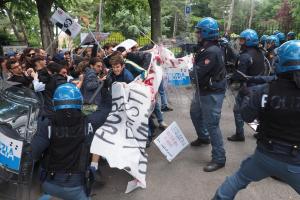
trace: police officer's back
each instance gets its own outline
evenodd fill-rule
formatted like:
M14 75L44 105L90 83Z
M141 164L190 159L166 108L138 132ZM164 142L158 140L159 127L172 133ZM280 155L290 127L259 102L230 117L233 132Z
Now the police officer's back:
M256 31L249 29L245 29L240 35L241 52L238 60L236 73L233 75L232 80L240 82L240 88L238 93L235 99L235 103L233 111L235 120L236 130L232 136L227 138L230 141L235 141L242 142L245 140L244 133L244 122L241 116L240 108L243 98L245 89L246 91L250 87L256 84L252 82L247 82L247 77L254 77L259 75L263 75L265 70L264 61L264 56L262 51L258 48L259 40Z
M44 127L36 134L31 143L32 147L33 157L36 160L42 156L41 160L42 166L41 179L43 183L42 187L45 193L64 199L88 199L87 194L88 193L86 185L83 184L87 179L89 159L89 149L93 130L91 124L88 123L85 117L81 112L83 99L79 90L75 85L68 83L61 85L55 91L53 100L54 108L54 116L50 121L48 127Z
M242 109L242 113L243 119L247 122L252 122L255 118L260 121L258 143L255 153L245 160L238 171L233 175L227 179L217 191L214 199L233 199L238 191L245 188L252 180L256 182L271 176L275 176L291 186L300 195L300 186L299 182L300 178L300 123L299 117L300 113L300 43L298 39L284 43L278 50L279 63L276 68L278 79L268 84L262 85L255 93L251 94L244 98Z

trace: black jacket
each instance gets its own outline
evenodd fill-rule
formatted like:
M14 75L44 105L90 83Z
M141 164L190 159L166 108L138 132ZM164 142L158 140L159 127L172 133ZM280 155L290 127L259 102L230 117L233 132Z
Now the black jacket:
M205 41L204 44L200 44L195 55L195 59L193 69L192 76L193 74L195 80L199 87L200 95L205 95L213 93L225 93L226 83L225 75L226 77L226 72L223 53L219 46L218 47L217 42L209 41Z

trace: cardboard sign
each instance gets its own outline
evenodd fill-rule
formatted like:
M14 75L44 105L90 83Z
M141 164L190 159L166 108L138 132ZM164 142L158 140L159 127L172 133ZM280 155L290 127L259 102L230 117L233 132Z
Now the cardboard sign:
M59 8L57 8L57 9L50 19L52 23L59 27L65 33L73 38L74 38L79 34L81 30L81 26L71 17L61 9Z
M110 33L93 32L93 33L81 33L80 35L81 41L81 45L92 44L96 43L95 42L95 38L94 40L93 34L94 34L95 37L98 42L104 41L110 34Z
M179 153L183 151L183 149L187 147L189 144L188 140L186 138L179 127L176 122L173 122L169 127L154 140L154 142L159 149L170 163Z
M137 45L137 42L131 39L128 39L124 41L115 47L114 46L113 51L115 51L119 48L117 47L123 47L127 50L128 50Z
M18 140L13 139L7 136L0 132L0 166L1 166L13 172L18 173L20 169L21 156L22 154L23 142Z

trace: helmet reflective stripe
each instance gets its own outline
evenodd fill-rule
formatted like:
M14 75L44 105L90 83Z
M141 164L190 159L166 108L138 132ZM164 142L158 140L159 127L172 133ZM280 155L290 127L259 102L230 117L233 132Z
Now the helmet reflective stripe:
M219 35L219 27L217 21L212 18L208 17L206 17L199 21L195 27L195 28L199 29L199 33L201 34L202 39L209 40L214 40L218 39Z
M73 84L69 83L65 83L65 84L60 85L55 91L53 98L53 102L54 110L67 109L82 109L83 99L82 95L79 89Z
M255 33L257 32L251 29L247 29L242 32L241 31L240 38L247 40L245 42L245 46L252 47L257 46L259 42L257 33Z
M287 42L286 42L279 47L278 50L278 61L276 64L276 72L278 73L282 73L287 72L296 71L300 70L300 40L292 40Z

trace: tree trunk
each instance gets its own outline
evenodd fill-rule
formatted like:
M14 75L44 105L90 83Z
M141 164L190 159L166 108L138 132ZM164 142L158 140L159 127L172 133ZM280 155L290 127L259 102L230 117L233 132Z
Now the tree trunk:
M55 0L36 0L37 7L40 24L41 36L43 48L46 50L47 48L47 53L52 56L54 55L57 47L57 43L55 42L52 43L53 39L54 41L53 25L50 20L51 14L51 8L54 1Z
M148 0L151 12L151 38L153 42L159 43L161 38L161 9L160 0Z
M227 25L226 32L229 32L231 28L231 24L234 10L234 6L235 0L231 0L230 11L228 20Z
M11 10L11 8L7 9L9 8L5 8L5 10L7 13L11 26L16 37L18 41L23 41L21 36L18 31L16 24L16 21L13 16Z
M177 20L178 16L177 18L177 12L175 11L174 21L173 32L173 38L177 37L176 36L177 28Z
M20 26L23 34L24 40L24 41L28 46L28 39L25 27L24 28L24 23L22 21L18 21L20 22Z
M251 6L250 15L248 28L251 28L253 16L255 5L255 4L254 0L251 0Z

